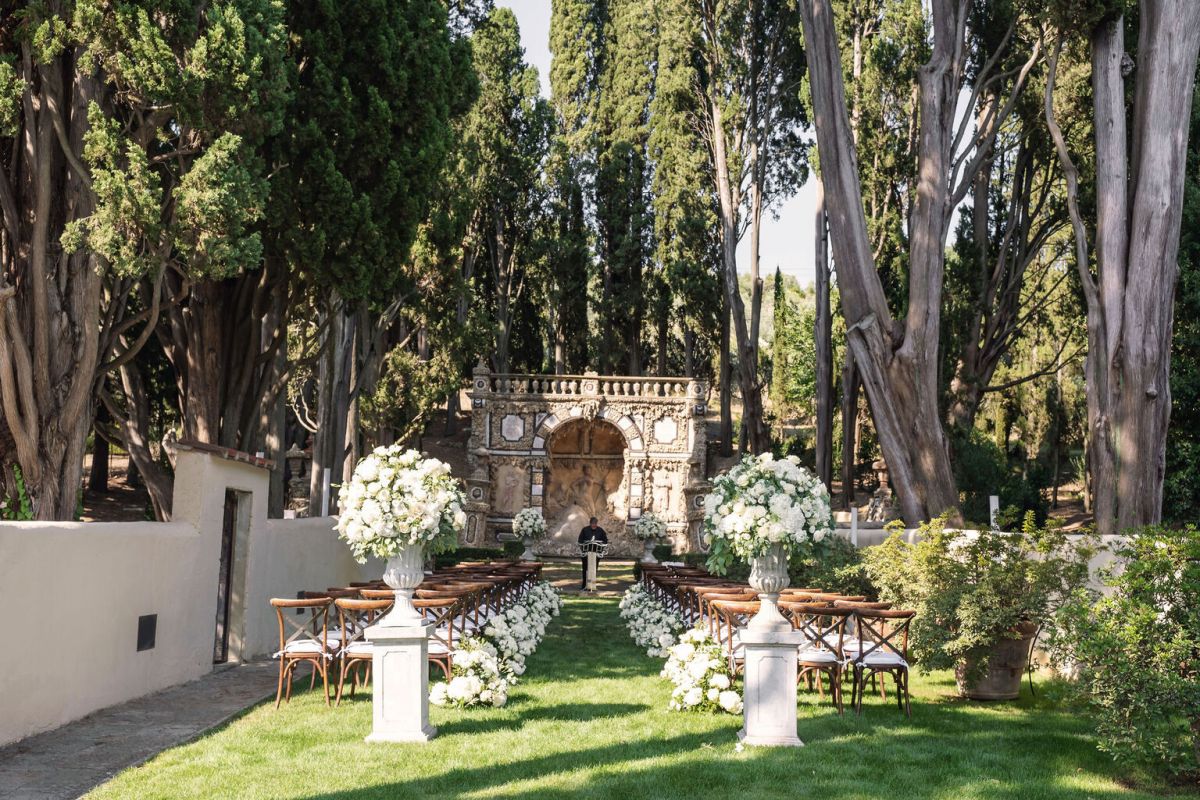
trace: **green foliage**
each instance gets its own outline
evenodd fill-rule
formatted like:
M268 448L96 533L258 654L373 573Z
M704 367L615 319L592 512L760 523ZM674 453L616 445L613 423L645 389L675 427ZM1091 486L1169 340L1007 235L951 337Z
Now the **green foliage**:
M427 360L405 347L395 347L384 357L380 376L371 391L361 395L361 406L364 428L368 430L391 429L397 441L405 441L421 429L431 413L439 406L449 391L458 385L459 374L456 353L447 348L439 349Z
M1179 251L1179 280L1176 288L1170 378L1172 401L1169 435L1167 439L1163 497L1163 515L1166 520L1182 524L1200 518L1200 227L1190 222L1200 218L1200 99L1194 97L1191 112L1191 129L1188 142L1187 167L1185 174L1183 220L1190 221L1181 228Z
M1010 460L995 442L977 429L964 430L950 429L952 465L960 498L960 508L965 519L975 521L989 521L989 496L998 495L1005 506L1017 509L1017 524L1025 513L1033 513L1039 524L1046 520L1048 505L1041 492L1044 485L1044 473L1029 469L1028 463L1018 459L1017 465L1010 465Z
M519 541L509 541L504 543L502 549L504 556L511 558L515 558L520 556L524 552L525 548L523 543Z
M12 521L28 521L33 519L33 514L31 501L20 466L12 465L15 489L15 496L10 498L0 497L0 519Z
M436 568L442 568L450 566L466 561L490 561L502 559L506 555L504 550L500 548L482 547L459 547L452 551L437 554L434 558L434 564Z
M883 544L864 550L866 573L879 589L879 599L916 612L910 627L910 649L922 670L953 668L967 662L982 670L991 647L1007 638L1014 638L1019 623L1050 624L1056 609L1075 588L1084 584L1088 578L1087 565L1092 549L1084 537L1070 537L1058 527L1037 527L1032 515L1027 515L1023 529L1012 533L948 530L940 518L920 526L918 543L906 543L902 530L896 529Z
M1108 591L1100 598L1081 588L1060 613L1061 632L1055 641L1057 655L1064 665L1078 672L1077 689L1088 699L1096 717L1101 748L1119 762L1195 784L1200 781L1200 529L1191 526L1179 530L1149 529L1134 533L1116 550L1117 562L1102 575Z
M21 98L25 88L25 83L20 77L14 64L16 56L10 55L0 55L0 136L8 137L15 136L19 128L21 109Z
M875 598L879 593L866 569L862 550L840 535L834 535L825 539L812 554L794 554L789 560L790 585L797 587L812 587L827 591L856 596L860 595Z

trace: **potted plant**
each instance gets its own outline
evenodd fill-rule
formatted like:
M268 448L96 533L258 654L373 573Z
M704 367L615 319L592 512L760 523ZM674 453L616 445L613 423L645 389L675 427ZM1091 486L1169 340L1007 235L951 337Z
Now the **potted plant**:
M750 562L749 585L759 593L762 602L759 612L749 624L755 628L791 628L779 612L776 603L779 593L788 586L788 557L794 553L806 551L831 533L832 518L827 490L819 480L800 466L796 456L776 460L771 453L747 456L729 471L713 480L713 490L705 498L705 529L710 545L708 568L715 573L724 575L735 558Z
M338 501L341 511L335 529L349 545L356 560L364 564L368 555L387 559L383 580L395 591L396 601L383 624L395 625L416 624L421 618L412 601L413 592L423 579L425 556L456 548L458 533L465 523L465 496L457 480L451 477L448 465L436 459L423 457L419 452L393 446L378 448L359 461L349 482L340 488Z
M1075 587L1086 583L1091 549L1086 540L1074 542L1059 526L1037 526L1029 514L1021 530L1013 532L948 530L940 518L921 526L917 543L906 543L899 528L882 544L863 552L868 573L879 589L880 599L917 612L910 626L910 652L923 670L954 669L961 695L973 699L1016 699L1036 634Z
M655 542L666 536L666 524L650 511L641 515L634 524L632 529L633 535L644 543L644 550L641 562L651 564L658 562L653 553Z
M533 543L545 537L546 533L546 525L541 510L536 508L524 508L514 516L512 524L514 534L523 542L524 550L520 557L523 561L532 561L537 558L532 549Z

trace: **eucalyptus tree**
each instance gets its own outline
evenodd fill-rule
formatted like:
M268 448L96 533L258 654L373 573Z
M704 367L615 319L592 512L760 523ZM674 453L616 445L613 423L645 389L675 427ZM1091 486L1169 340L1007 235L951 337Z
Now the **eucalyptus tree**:
M1086 364L1090 464L1097 529L1104 534L1161 521L1166 442L1171 408L1170 360L1191 105L1200 39L1200 5L1190 0L1142 0L1136 16L1127 20L1123 3L1107 1L1055 4L1057 34L1048 56L1045 114L1067 182L1068 209L1074 234L1076 264L1087 309L1088 345ZM1091 62L1095 215L1089 228L1080 199L1080 168L1056 114L1054 88L1063 47L1084 33ZM1125 32L1130 22L1136 23L1136 49L1128 53Z
M709 150L711 180L717 201L724 293L737 354L738 382L742 399L745 446L754 453L770 448L770 434L765 422L758 362L762 283L758 273L759 239L762 217L776 200L794 189L804 176L806 144L800 132L806 118L800 92L805 60L796 3L791 0L677 1L670 6L680 18L690 16L696 20L695 54L698 67L698 129ZM738 288L737 245L748 228L751 237L749 259L752 293L749 319Z
M960 93L975 94L997 75L1011 35L981 61L979 70L967 70L973 32L966 3L933 0L929 8L930 52L917 77L918 120L914 141L916 169L906 247L907 300L902 318L894 315L878 269L866 217L864 195L831 0L801 0L818 146L847 341L861 375L875 427L904 518L913 523L957 508L957 496L941 414L938 369L946 235L956 206L968 192L1001 126L1008 120L1041 51L1035 46L1010 80L1006 94L982 126L969 115L957 120L954 111Z

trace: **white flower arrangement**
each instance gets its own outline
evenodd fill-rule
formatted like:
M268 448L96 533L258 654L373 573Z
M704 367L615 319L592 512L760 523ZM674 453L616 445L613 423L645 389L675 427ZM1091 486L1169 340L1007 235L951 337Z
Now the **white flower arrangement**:
M516 514L512 521L513 533L522 540L539 540L545 537L547 531L544 517L540 509L526 508Z
M675 685L669 705L670 710L723 712L739 715L743 709L742 697L728 669L728 664L721 646L708 632L701 628L695 628L682 634L678 643L669 648L669 657L661 674Z
M745 561L764 554L777 543L787 554L821 541L832 533L832 517L828 493L821 481L799 465L799 460L793 456L777 460L769 452L757 456L748 455L732 469L714 480L712 492L705 497L705 527L712 549L709 561L710 568L723 572L734 556Z
M435 684L430 691L430 702L438 706L451 705L463 707L477 705L500 707L506 704L510 682L501 674L501 666L496 647L482 638L467 635L454 649L452 673L449 681Z
M676 634L684 628L683 620L656 600L643 584L638 583L625 592L619 604L621 617L625 620L631 636L639 647L646 649L647 655L653 657L667 657L669 648L675 643Z
M655 540L659 540L665 537L666 533L666 523L662 520L658 518L655 514L648 512L639 517L633 527L632 533L638 539L644 541Z
M458 481L451 476L449 466L436 459L423 457L419 452L392 446L378 448L359 461L349 482L339 489L338 502L341 512L335 528L349 545L356 560L363 564L369 555L389 559L411 544L424 544L427 553L436 553L451 549L456 545L458 533L465 524L465 496Z
M540 582L528 591L516 604L489 619L482 631L466 637L453 650L452 673L449 682L440 682L431 687L429 699L432 704L465 706L480 705L503 706L507 701L508 691L525 671L525 658L534 652L544 636L547 624L561 612L562 601L557 591L548 582Z

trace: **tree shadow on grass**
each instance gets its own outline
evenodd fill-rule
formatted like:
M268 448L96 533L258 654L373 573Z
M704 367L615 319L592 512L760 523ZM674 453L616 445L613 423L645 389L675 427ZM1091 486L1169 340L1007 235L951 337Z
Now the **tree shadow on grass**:
M561 798L654 798L661 800L708 798L784 798L817 797L833 800L852 798L977 798L981 800L1127 800L1139 796L1118 788L1106 789L1076 781L1077 770L1096 772L1092 745L1068 734L1023 738L1010 720L976 730L939 732L926 727L888 726L851 730L836 719L813 720L800 730L808 745L803 748L751 748L735 753L733 732L715 731L617 743L585 749L559 751L508 763L449 769L438 775L310 796L309 800L452 797L467 794L557 800ZM394 757L381 750L381 758Z
M622 703L565 703L551 706L534 706L524 709L518 708L519 713L500 716L492 718L464 717L443 722L438 725L439 735L473 735L507 729L518 729L530 723L544 721L584 722L611 718L645 712L649 705Z

